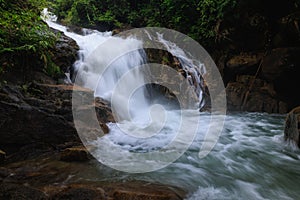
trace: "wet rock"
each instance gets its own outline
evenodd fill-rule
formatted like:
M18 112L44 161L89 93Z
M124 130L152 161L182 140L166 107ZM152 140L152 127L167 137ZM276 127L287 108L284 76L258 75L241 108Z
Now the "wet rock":
M73 74L73 70L72 67L78 57L78 53L79 48L76 42L72 39L64 35L65 34L56 30L52 29L52 31L60 36L54 48L50 50L52 55L52 61L58 66L59 66L62 71L62 72L66 73L67 72L71 72L71 78Z
M37 155L42 152L37 149L51 150L58 149L58 146L68 142L81 143L73 122L72 105L72 93L75 89L79 93L82 100L86 99L87 96L91 96L91 102L80 102L88 105L85 109L93 108L96 111L100 125L108 133L108 128L105 123L114 120L109 105L104 101L100 99L94 104L93 92L87 89L78 87L74 87L70 85L53 85L33 83L21 87L8 85L0 88L0 94L1 98L0 105L0 147L9 154L15 153L25 146L31 146L34 144L35 148L25 148L29 151L21 151L23 157L26 152L34 157L34 151Z
M273 46L276 47L286 47L299 46L300 42L300 32L299 28L300 20L300 14L299 12L295 12L290 14L283 17L278 20L278 32L274 35L273 42Z
M182 200L186 194L182 190L174 187L155 184L143 182L135 182L113 183L90 182L86 183L73 184L65 185L63 188L51 187L46 188L46 192L50 197L50 199L73 199L79 200L83 199L112 200L175 200Z
M11 172L10 171L9 169L2 167L0 167L0 179L3 178L5 178L9 176Z
M243 52L238 55L234 55L230 57L229 58L225 64L223 71L224 75L223 74L225 84L235 79L237 75L246 75L244 74L254 75L256 72L259 66L259 64L263 56L263 53L251 52Z
M270 81L274 81L278 79L287 79L286 75L290 74L290 75L297 70L297 67L300 63L299 55L300 53L300 48L276 48L278 49L273 49L264 59L262 65L262 75L266 80Z
M2 183L1 185L0 183L0 199L12 199L19 200L23 199L40 200L48 199L46 195L42 191L29 187L17 184L6 183Z
M256 112L279 113L287 113L287 107L285 103L279 100L275 91L272 85L263 80L249 76L243 75L245 76L238 76L236 82L232 82L228 84L226 88L227 100L228 109L231 111L243 111Z
M184 198L185 192L178 188L156 184L149 183L143 182L131 182L126 183L118 183L112 184L107 187L111 187L110 189L105 187L104 188L113 199L118 200L129 200L133 199L138 200L180 200Z
M119 200L135 199L138 200L177 200L184 199L187 192L176 186L158 184L141 181L119 181L108 182L96 181L99 174L99 164L92 162L87 163L75 162L66 162L58 161L57 155L47 155L35 159L6 164L5 167L0 168L0 182L12 184L16 184L21 187L24 185L32 187L47 194L48 199L96 199ZM0 188L0 198L2 193Z
M273 83L275 89L278 94L282 99L282 100L288 104L288 108L291 109L298 105L300 101L300 96L295 94L295 89L300 83L300 78L299 80L300 72L300 67L299 69L300 61L300 48L279 48L277 49L273 49L265 58L262 65L261 77L269 82Z
M60 159L61 161L72 162L82 162L87 161L91 159L91 156L87 150L84 146L77 146L79 147L74 147L65 149L60 155Z
M224 71L224 81L227 85L227 93L229 104L229 109L259 112L282 113L286 113L288 109L295 107L300 102L300 98L295 93L295 86L300 84L300 68L296 66L300 65L300 59L298 55L300 54L300 48L294 48L278 48L272 50L263 56L262 53L241 53L240 55L231 57L226 63ZM252 83L245 79L246 75L253 77L257 73L257 77L251 89L251 95L247 94ZM236 109L234 108L242 106L244 96L249 96L249 99L247 98L248 105L243 105L244 109Z
M247 70L247 68L257 65L258 65L263 56L262 53L258 53L248 52L247 53L243 53L234 56L229 59L226 64L227 68L236 70L242 72Z
M76 200L107 200L107 199L102 188L95 188L87 186L77 185L72 185L74 186L69 186L56 194L55 194L49 198L51 199L60 200L67 200L71 199Z
M4 162L6 155L6 153L4 151L0 150L0 164Z
M129 200L133 199L138 200L179 200L181 199L177 196L175 194L164 191L160 191L155 193L142 192L138 191L130 191L122 190L118 190L114 192L113 197L114 199L119 200Z
M104 133L108 133L110 131L105 123L110 122L115 122L115 120L111 110L111 108L108 102L98 97L96 97L94 103L95 108L96 112L97 118L100 123L101 128L104 130Z
M300 107L297 107L288 113L285 124L284 134L284 138L286 141L294 143L296 146L300 147L300 142L299 138L300 130Z

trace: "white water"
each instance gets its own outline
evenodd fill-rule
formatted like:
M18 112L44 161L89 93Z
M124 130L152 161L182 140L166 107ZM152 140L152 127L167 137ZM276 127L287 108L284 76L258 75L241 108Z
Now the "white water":
M200 101L199 106L201 108L203 107L205 103L204 101L202 88L203 84L203 78L201 78L205 75L206 71L205 66L199 61L195 60L191 60L182 49L181 49L175 44L171 42L164 39L162 34L158 34L158 41L161 42L172 55L178 58L182 67L185 72L190 85L194 86L196 94L198 95L199 101Z
M110 181L142 180L173 185L183 188L189 192L188 200L200 200L209 199L218 200L245 199L249 200L264 199L298 199L300 194L299 189L300 180L299 155L300 151L284 144L283 139L283 132L284 116L261 114L237 114L227 116L226 123L221 137L218 143L211 153L203 159L199 159L198 155L211 115L202 112L199 123L200 129L192 145L181 158L169 166L156 172L137 174L129 174L117 171L102 165L96 164L98 171L89 169L73 179L101 180ZM111 98L110 87L118 77L118 75L105 76L108 80L103 81L103 85L112 80L103 88L95 84L98 80L96 76L102 66L109 64L111 54L119 55L124 49L128 50L126 46L132 50L141 47L142 43L132 38L128 45L124 39L115 39L117 47L111 49L107 46L93 57L100 65L87 62L85 58L98 46L94 41L104 42L111 37L110 33L104 33L94 32L86 37L67 32L65 27L49 23L49 25L64 32L77 41L81 49L81 59L74 65L78 68L86 64L85 75L82 79L83 83L88 87L95 90L95 94L108 99ZM167 125L160 134L147 139L129 136L123 133L116 124L109 124L111 131L104 139L112 146L120 146L125 150L137 152L146 152L161 148L167 144L171 139L175 137L172 133L178 128L177 122L180 115L173 111L166 111L162 119L156 119L156 124L167 119ZM130 60L127 70L132 66L143 62L142 53L134 51L130 56L134 61ZM185 124L185 129L189 130L189 124L198 124L196 111L186 115L195 116L190 118L190 123ZM121 161L132 161L128 154L113 155L108 153L106 159L119 156ZM120 124L127 130L133 131L136 123L125 122ZM115 62L127 66L128 60L122 57ZM141 108L149 105L146 99L141 99L143 105L136 105ZM136 94L136 99L143 95L146 91L142 89ZM168 49L177 56L183 53L176 53L174 48ZM112 71L119 69L116 65L112 67ZM123 119L129 117L126 113ZM151 126L144 130L149 131ZM113 72L105 72L109 75ZM184 142L184 138L179 138ZM148 115L147 120L151 119ZM201 72L199 68L197 73ZM120 75L126 72L122 71ZM95 141L100 143L104 141Z
M81 84L84 87L91 88L94 92L96 97L101 97L109 101L112 101L112 95L114 94L113 102L114 108L117 112L117 121L130 120L133 118L136 120L141 118L149 108L149 103L145 96L146 93L145 86L135 91L136 87L144 85L144 79L142 73L137 70L135 73L127 73L131 70L145 62L145 55L143 51L143 42L133 38L124 39L117 37L112 37L110 32L102 32L86 30L84 31L85 35L79 35L68 31L66 27L55 23L56 17L50 15L46 8L42 13L42 15L49 26L62 32L69 37L75 40L80 48L79 55L79 59L73 66L77 72L76 82ZM126 74L125 84L119 84L117 88L116 87L121 78ZM130 95L134 95L130 100L129 106L127 105L127 101L130 97ZM145 124L149 121L149 116L146 120ZM127 110L128 107L134 109Z

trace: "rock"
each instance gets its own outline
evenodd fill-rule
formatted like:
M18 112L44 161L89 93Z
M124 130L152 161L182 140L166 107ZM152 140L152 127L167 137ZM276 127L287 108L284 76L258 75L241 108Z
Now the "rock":
M11 172L10 171L9 169L2 167L0 167L0 179L3 178L5 178L9 176Z
M154 193L145 192L135 191L118 190L114 192L113 197L114 199L119 200L129 200L133 199L138 200L180 200L180 198L175 194L164 191L158 191Z
M285 103L279 100L276 93L273 88L272 84L268 83L263 80L256 78L255 80L253 76L242 75L244 76L238 76L236 82L232 82L228 84L226 88L227 100L227 106L230 111L241 111L256 112L279 113L287 113L287 107Z
M47 192L51 199L74 199L79 200L83 199L112 200L175 200L183 200L186 193L180 189L174 187L156 184L144 182L125 182L121 183L93 182L84 183L70 184L63 186L63 188L51 187L46 188Z
M299 46L300 44L300 36L299 38L300 32L299 28L300 20L300 14L299 12L295 12L283 17L282 18L278 20L278 32L275 34L272 42L274 47L288 47Z
M293 1L288 2L283 0L272 1L272 9L268 9L270 6L270 1L262 0L260 1L239 1L232 11L238 14L238 18L226 17L218 22L215 31L218 42L210 51L211 55L215 55L215 62L223 76L224 84L231 88L229 96L238 96L242 94L233 94L235 89L237 91L241 89L241 84L236 83L236 76L243 75L248 75L252 76L256 73L259 64L261 60L261 56L267 52L266 56L263 60L261 68L258 72L258 78L272 85L276 94L275 100L279 103L280 111L282 114L285 106L290 110L298 105L300 101L300 96L295 94L295 90L300 84L300 56L300 28L299 30L300 19L297 5Z
M0 164L4 162L6 155L6 153L4 151L0 150Z
M259 64L259 63L262 58L263 54L261 53L260 53L245 52L240 54L232 57L227 61L226 66L227 68L231 69L235 69L241 72L248 70L246 69L248 68Z
M0 167L0 183L7 177L11 174L10 169L4 167Z
M41 191L40 190L25 186L17 184L7 183L4 183L0 184L0 199L14 199L19 200L23 199L40 200L48 199L46 195Z
M237 75L246 75L244 74L254 75L256 72L258 68L263 55L263 53L251 52L243 52L238 55L234 55L230 57L229 58L225 65L223 70L224 76L223 74L224 79L224 83L226 84L230 81L235 80Z
M91 159L91 156L87 150L84 146L79 146L77 147L73 147L65 149L60 155L60 159L61 161L72 162L82 162L87 161Z
M297 68L297 67L300 63L299 55L300 53L300 48L276 48L278 49L273 49L264 59L262 65L262 77L266 79L268 81L274 81L278 80L278 79L282 81L282 79L286 80L288 79L287 75L291 75L296 72L298 73L300 72Z
M108 133L110 131L105 123L110 122L115 122L114 116L113 116L110 105L104 100L98 97L96 97L94 103L94 104L96 111L97 118L100 123L101 128L104 130L104 133Z
M300 65L300 48L278 48L270 51L262 58L262 53L241 53L240 55L231 57L227 62L224 71L224 82L227 83L227 93L229 104L228 109L262 112L279 113L286 113L288 109L295 107L300 101L299 95L295 95L295 86L300 84L300 68L296 66ZM261 63L261 68L255 81L250 95L247 94L247 104L243 106L244 108L240 108L243 103L243 99L248 91L252 81L246 80L246 75L252 78L257 71L260 63Z
M21 188L26 185L30 184L30 188L44 193L49 197L46 199L87 199L128 200L126 199L147 200L179 200L184 199L186 192L181 188L169 185L164 185L157 183L153 183L142 181L98 181L97 175L102 171L103 167L98 168L99 164L92 162L88 163L72 162L62 162L57 160L57 154L53 152L53 154L45 156L44 155L31 160L29 160L6 164L5 167L0 168L0 182L15 186L17 185ZM0 186L0 200L2 196L1 184ZM23 199L32 199L28 197ZM104 169L105 173L108 171Z
M296 146L300 147L300 142L299 138L300 130L300 107L297 107L288 113L288 114L286 119L284 133L284 137L285 141L291 142L295 144Z
M0 117L1 121L0 126L0 132L5 134L0 134L0 146L9 152L13 152L25 145L36 143L53 144L57 144L71 140L75 140L77 136L74 127L62 116L55 113L59 108L50 101L33 98L27 99L21 92L19 88L6 86L1 92L8 101L0 101Z
M184 199L185 193L185 192L180 189L175 187L156 184L143 182L128 182L126 183L116 183L112 184L109 186L104 188L107 192L110 197L111 195L113 199L118 200L129 200L133 199L138 200L179 200Z
M60 200L66 200L70 199L77 200L107 200L107 199L104 194L103 190L99 189L90 188L84 187L78 187L76 188L68 188L52 196L51 199Z
M288 104L288 108L291 109L298 105L300 101L300 96L295 94L295 89L300 83L300 78L299 80L300 72L300 56L299 58L300 52L300 48L278 48L272 50L265 58L262 65L261 77L269 82L273 83L275 90L282 99L282 100Z
M74 89L79 92L83 100L88 96L92 96L92 102L84 102L89 106L80 109L87 109L94 108L98 116L99 123L106 134L109 130L105 123L114 121L109 105L104 101L99 98L96 104L93 100L93 92L87 89L79 87L74 87L70 85L53 85L33 83L22 87L7 85L0 89L0 94L1 98L0 105L0 132L6 134L0 134L0 147L9 154L15 153L25 146L31 146L35 143L34 148L26 148L26 151L20 151L25 160L27 157L23 154L26 154L34 157L34 151L37 155L48 150L58 149L60 145L68 142L81 143L73 122L72 107L72 93ZM45 149L42 151L37 151L40 149Z
M58 38L55 44L41 55L38 53L28 53L27 51L23 51L18 53L1 53L0 57L0 61L1 65L5 66L5 73L1 73L0 79L15 84L22 84L30 82L34 80L43 83L50 83L57 82L59 78L64 79L65 77L64 73L70 73L72 79L74 72L72 67L78 57L78 52L79 48L74 40L66 36L62 32L52 29L52 30L58 37ZM48 68L54 67L58 67L62 73L52 73L48 74L46 70L48 64ZM15 60L20 60L15 64Z
M63 33L56 30L52 29L53 32L60 35L56 44L54 48L50 50L50 51L52 55L52 61L58 66L59 66L63 73L70 72L71 74L71 79L72 77L74 72L72 67L75 62L78 58L78 53L79 48L76 42L72 39L68 37Z

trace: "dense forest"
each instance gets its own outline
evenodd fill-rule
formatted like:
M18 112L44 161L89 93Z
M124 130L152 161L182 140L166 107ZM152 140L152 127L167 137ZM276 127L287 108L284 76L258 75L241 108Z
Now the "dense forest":
M102 29L109 29L125 27L129 25L132 27L144 27L148 26L159 27L165 27L179 31L189 35L196 39L208 42L209 39L216 37L217 32L215 30L220 22L225 19L235 20L236 17L233 11L237 4L236 0L203 0L197 1L193 0L185 1L161 0L131 1L121 0L113 1L107 0L103 1L91 0L69 0L67 1L59 0L55 3L56 7L55 11L62 22L75 25L89 27L99 27Z
M152 26L165 27L179 31L190 36L209 49L215 48L219 48L220 44L227 45L228 50L233 41L248 39L245 37L254 37L258 35L260 40L268 41L270 36L275 32L274 25L280 18L288 15L288 22L293 25L294 21L300 17L298 12L300 4L298 0L291 0L287 2L279 1L241 0L243 1L231 0L203 0L197 1L191 0L187 1L169 0L156 0L152 1L148 0L139 1L133 0L128 1L124 0L105 0L101 1L95 0L63 0L39 1L27 0L17 1L1 0L0 6L1 14L0 24L1 28L0 53L10 60L8 63L1 60L1 71L5 71L8 66L18 62L19 59L28 59L25 52L29 54L38 52L37 57L42 57L45 63L51 65L50 59L51 55L45 50L52 45L55 40L54 34L48 31L46 25L40 21L40 12L43 7L49 7L58 17L60 22L69 25L74 25L82 27L96 28L102 31L111 30L118 28L122 29L126 28ZM260 42L251 40L248 44L245 40L245 48L251 47L253 42ZM58 70L49 68L49 72L54 73Z
M292 0L287 2L280 1L256 0L244 0L240 1L234 0L202 0L198 1L192 0L187 1L171 0L153 0L155 1L145 0L141 1L111 0L100 1L94 0L57 0L54 4L54 10L61 22L78 26L98 28L102 30L110 30L114 28L120 28L128 26L135 27L141 27L152 26L165 27L179 31L192 37L206 47L212 46L217 42L221 42L225 40L234 40L233 36L242 32L239 30L233 30L238 28L238 23L241 23L240 28L246 28L241 25L246 17L251 21L249 25L257 31L263 31L268 30L269 32L263 34L272 34L272 27L277 20L284 16L290 14L289 19L292 24L293 18L299 17L296 11L299 9L299 1Z
M47 48L53 46L55 39L54 35L41 20L39 15L43 7L48 7L57 15L60 22L64 24L82 27L95 28L102 31L112 30L118 28L122 30L127 28L134 27L156 26L174 29L190 36L209 49L216 48L220 48L223 44L228 46L224 49L229 49L236 41L249 40L249 42L245 41L242 48L251 48L254 42L269 41L272 34L277 31L274 25L281 17L288 16L288 21L293 27L294 21L299 19L299 8L300 2L297 0L284 1L252 0L202 0L198 1L192 0L187 1L171 0L145 0L141 1L133 0L128 1L124 0L59 0L39 1L27 0L17 1L1 0L0 5L0 9L2 14L0 19L1 33L0 48L1 58L6 57L8 62L1 60L1 65L0 72L4 71L11 65L25 61L33 54L42 59L48 66L48 73L54 73L59 70L51 65L51 55L47 52ZM296 38L290 38L294 43ZM295 37L292 34L287 37ZM268 45L262 43L262 47ZM253 42L252 37L256 37Z

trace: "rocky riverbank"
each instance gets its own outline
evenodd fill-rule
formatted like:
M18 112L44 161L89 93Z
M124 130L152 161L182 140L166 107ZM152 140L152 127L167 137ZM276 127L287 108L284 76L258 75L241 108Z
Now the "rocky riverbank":
M87 89L76 86L65 84L63 75L52 78L45 73L42 66L37 66L25 73L16 69L5 74L5 80L0 89L0 134L0 199L116 199L152 199L156 200L169 199L174 200L183 199L186 193L177 187L159 185L154 183L129 181L121 182L103 182L98 180L88 181L84 178L91 168L95 171L100 164L94 159L82 145L74 126L72 111L72 93L75 89L83 100L92 97L93 101L83 107L76 108L83 112L91 107L95 109L99 123L104 133L109 132L106 122L114 122L109 103L100 98L93 99L93 92ZM77 57L78 47L75 42L61 33L56 32L60 37L54 49L52 49L53 60L62 72L73 74L71 67ZM104 172L96 171L93 178Z
M239 14L239 18L234 21L220 21L217 31L217 43L214 49L210 50L222 76L226 87L228 104L228 111L239 111L262 112L275 113L287 113L295 107L300 105L300 96L295 94L297 86L300 84L300 56L299 58L300 48L299 11L293 9L294 4L292 2L280 1L273 2L265 1L252 1L252 3L241 2L234 11Z

